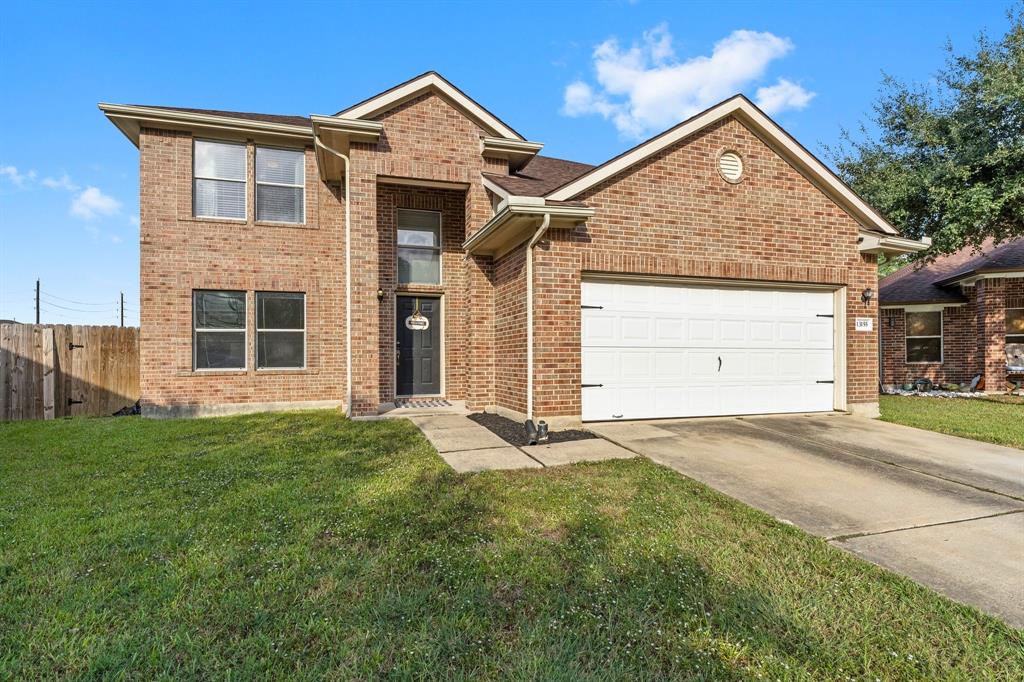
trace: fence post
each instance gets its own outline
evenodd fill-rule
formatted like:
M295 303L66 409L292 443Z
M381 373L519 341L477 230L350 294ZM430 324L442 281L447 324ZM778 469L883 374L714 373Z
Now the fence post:
M51 420L55 418L55 355L54 332L53 327L43 328L43 405L44 419Z

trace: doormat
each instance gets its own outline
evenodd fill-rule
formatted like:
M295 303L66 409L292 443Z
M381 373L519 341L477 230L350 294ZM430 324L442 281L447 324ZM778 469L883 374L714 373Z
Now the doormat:
M452 407L450 402L442 398L399 398L394 401L396 408L428 409Z

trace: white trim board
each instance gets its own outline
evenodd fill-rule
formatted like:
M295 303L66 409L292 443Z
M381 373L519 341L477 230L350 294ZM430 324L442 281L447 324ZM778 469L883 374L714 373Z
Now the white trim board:
M525 141L523 137L438 74L431 71L366 100L340 112L336 116L345 118L360 119L372 117L395 107L428 91L433 91L443 96L495 136L512 140Z
M790 163L811 182L834 200L865 226L892 235L898 235L897 229L858 196L830 170L744 96L736 95L615 158L547 194L546 199L561 201L572 200L585 191L622 172L666 148L712 124L729 116L734 116Z

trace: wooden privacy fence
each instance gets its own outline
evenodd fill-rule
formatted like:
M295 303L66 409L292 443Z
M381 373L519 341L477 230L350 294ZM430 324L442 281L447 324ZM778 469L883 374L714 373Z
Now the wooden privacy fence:
M2 323L0 327L0 421L31 419L50 419L67 416L103 416L132 405L139 399L139 329L132 327L60 325L38 325Z

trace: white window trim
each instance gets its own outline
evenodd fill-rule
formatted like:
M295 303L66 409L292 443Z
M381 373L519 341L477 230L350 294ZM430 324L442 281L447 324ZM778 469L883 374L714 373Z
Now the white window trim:
M944 363L944 311L942 309L935 311L904 311L904 334L905 348L904 356L905 364L912 365L931 365ZM907 340L912 338L938 338L940 343L940 360L910 361L907 356L908 351ZM907 318L907 314L921 314L930 312L938 312L940 320L940 329L938 335L908 335Z
M395 282L400 286L442 286L444 282L443 255L443 212L434 210L407 208L396 208L395 213ZM411 245L402 245L398 243L398 230L402 228L398 220L399 211L411 211L438 214L438 246L434 247ZM438 279L437 283L417 282L403 282L398 279L398 253L399 249L417 249L427 251L436 251L438 255Z
M307 313L308 309L307 296L306 292L290 291L272 291L264 290L254 292L254 322L256 337L254 364L257 372L292 371L301 371L307 369L308 359L307 328L308 324ZM301 294L303 302L303 326L301 330L303 337L303 361L301 366L289 367L264 367L259 365L259 333L264 332L285 332L294 333L300 331L299 329L259 328L259 298L260 294Z
M192 372L227 372L246 371L248 367L248 292L230 289L193 289L192 293L191 310L193 332L192 363ZM200 328L195 325L195 294L204 292L209 293L243 293L243 299L245 306L244 315L245 319L242 328ZM243 331L243 366L237 367L202 368L197 367L197 341L199 333L237 333Z
M1012 334L1007 331L1004 335L1004 356L1005 352L1006 346L1010 343L1008 339L1012 336L1017 336L1024 337L1024 333L1017 334L1017 333ZM1013 307L1011 308L1006 308L1005 313L1008 319L1008 314L1010 311L1019 310L1024 312L1024 308ZM1009 364L1009 359L1007 356L1007 360L1006 364L1007 368L1014 368L1018 366Z
M253 162L255 190L254 207L257 221L263 223L272 223L286 225L306 225L306 168L305 149L299 149L292 147L278 147L266 145L257 145L254 154ZM258 209L258 198L260 185L294 188L302 189L302 212L301 219L296 222L290 221L270 220L260 219ZM258 150L262 149L274 149L299 153L302 157L302 175L303 181L302 185L262 181L258 180L257 160Z
M193 138L192 153L192 216L196 218L229 221L248 221L248 172L249 164L247 143L241 142L201 138ZM243 214L241 218L235 217L199 214L196 209L196 180L208 180L238 183L242 184L244 189ZM197 176L195 163L196 157L195 148L196 142L237 146L242 147L245 153L245 178L241 180L230 178L223 178L212 176Z

